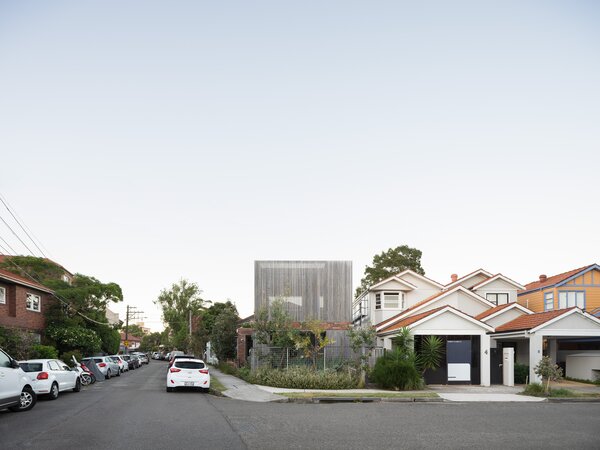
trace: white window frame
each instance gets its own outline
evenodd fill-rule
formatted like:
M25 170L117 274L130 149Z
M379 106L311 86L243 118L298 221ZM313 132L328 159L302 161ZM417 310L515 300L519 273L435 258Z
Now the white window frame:
M497 306L507 304L510 302L510 296L508 293L504 292L494 292L492 293L486 293L486 300ZM499 295L506 296L506 303L502 303L499 305L498 302L499 298L497 297L501 296ZM491 300L489 296L494 296L496 300Z
M547 292L545 293L544 294L544 311L553 311L554 309L554 293L552 292Z
M41 312L41 296L36 294L31 293L27 293L26 296L26 309L30 311L37 312ZM38 309L34 308L34 301L33 301L36 297L37 299L37 303ZM30 296L32 297L30 300Z
M375 310L381 310L383 305L380 293L376 293L375 296Z
M394 310L403 309L404 307L404 293L402 292L383 292L382 309L387 310ZM397 302L395 307L390 307L386 306L386 296L397 296Z
M6 288L4 287L0 287L0 304L6 304Z
M586 291L578 290L566 290L564 291L558 291L558 309L564 309L576 306L585 311L586 303ZM583 304L581 307L577 303L577 297L580 293L583 297ZM569 294L574 294L574 304L570 304L569 299Z

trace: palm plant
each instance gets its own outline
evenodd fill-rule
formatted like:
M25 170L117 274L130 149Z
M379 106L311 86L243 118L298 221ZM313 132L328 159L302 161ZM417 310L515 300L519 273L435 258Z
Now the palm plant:
M417 364L423 375L427 369L435 370L440 366L442 354L442 350L444 343L440 337L433 335L427 336L422 340L417 359Z
M397 335L391 339L395 350L399 352L402 355L408 356L414 352L414 338L411 331L408 327L404 327L399 330Z

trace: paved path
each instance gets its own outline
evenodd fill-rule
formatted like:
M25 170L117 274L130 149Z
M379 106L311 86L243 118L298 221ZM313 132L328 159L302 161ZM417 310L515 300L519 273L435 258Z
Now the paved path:
M212 376L216 377L227 389L222 394L226 396L238 400L257 402L266 402L287 401L287 398L259 388L259 387L233 376L225 374L212 366L210 370Z

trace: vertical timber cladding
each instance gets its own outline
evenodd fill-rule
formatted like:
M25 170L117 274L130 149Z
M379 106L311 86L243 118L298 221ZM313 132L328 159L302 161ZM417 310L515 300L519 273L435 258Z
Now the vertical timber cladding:
M314 319L331 322L351 322L351 308L353 296L352 289L352 261L255 261L255 315L261 307L266 307L277 298L282 298L293 321L302 321Z

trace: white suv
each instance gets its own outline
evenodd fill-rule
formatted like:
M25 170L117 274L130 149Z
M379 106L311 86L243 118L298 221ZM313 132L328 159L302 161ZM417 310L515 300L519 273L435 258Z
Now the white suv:
M34 407L37 397L31 385L29 379L16 361L10 357L7 353L0 349L0 409L10 408L13 411L27 411Z

